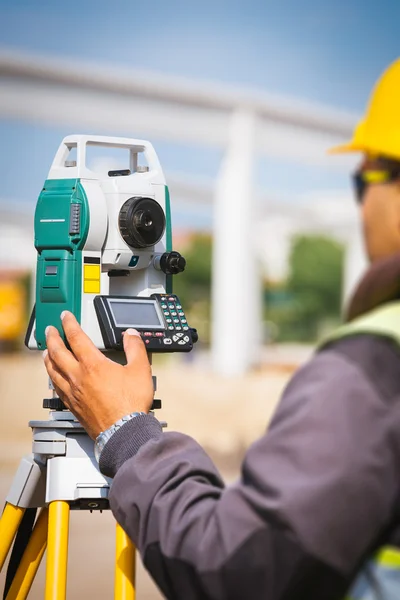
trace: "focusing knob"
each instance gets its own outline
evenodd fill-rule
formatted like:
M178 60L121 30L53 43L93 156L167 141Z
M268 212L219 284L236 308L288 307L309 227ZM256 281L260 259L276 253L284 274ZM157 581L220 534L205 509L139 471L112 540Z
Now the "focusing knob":
M50 397L52 398L47 398L43 399L43 408L46 409L54 410L59 411L66 410L66 407L60 398L56 397Z
M184 271L186 265L186 261L184 257L180 253L175 251L171 251L163 254L160 259L160 267L163 272L167 275L172 275L177 274Z
M120 209L119 218L119 230L124 241L130 246L136 248L145 248L155 245L163 236L166 224L165 217L162 207L153 199L145 197L132 197L127 200Z

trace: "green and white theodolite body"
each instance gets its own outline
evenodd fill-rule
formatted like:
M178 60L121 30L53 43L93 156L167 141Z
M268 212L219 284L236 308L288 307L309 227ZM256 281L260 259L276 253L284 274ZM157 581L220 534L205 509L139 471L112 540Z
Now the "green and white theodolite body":
M46 346L45 328L53 324L64 338L60 316L65 309L74 313L84 330L101 351L122 350L122 333L130 326L138 329L149 352L189 352L197 338L196 331L189 327L179 299L171 291L172 276L185 269L185 261L179 253L172 251L169 194L158 158L151 144L141 140L109 137L74 135L64 139L56 155L37 203L35 215L35 245L37 252L36 303L29 324L25 342L29 348L43 350ZM15 537L7 579L11 596L27 595L47 544L48 563L47 568L46 597L66 598L66 584L69 508L92 511L107 509L110 480L100 473L94 451L94 443L53 389L52 397L44 399L43 408L50 408L49 420L29 422L33 430L32 454L22 459L9 493L2 523L5 535L0 535L0 562L3 563ZM134 548L118 527L117 542L116 596L124 589L129 596L135 585ZM126 149L130 168L114 169L99 173L88 167L87 154L89 146ZM34 526L35 510L39 506L44 508ZM155 398L152 409L160 408L162 402ZM128 552L129 566L123 559ZM112 358L120 360L116 352Z
M122 349L122 332L129 327L136 327L141 333L150 352L190 351L196 334L189 327L178 298L171 293L172 275L185 269L185 259L172 250L169 192L160 163L152 144L144 140L97 136L73 135L65 138L60 145L37 203L34 222L37 257L36 301L26 338L28 348L44 350L46 346L45 330L48 325L54 325L63 336L60 314L65 310L71 311L97 347L102 350ZM110 170L103 175L87 167L87 150L89 146L126 149L129 154L129 169ZM72 153L76 155L76 160L68 160Z

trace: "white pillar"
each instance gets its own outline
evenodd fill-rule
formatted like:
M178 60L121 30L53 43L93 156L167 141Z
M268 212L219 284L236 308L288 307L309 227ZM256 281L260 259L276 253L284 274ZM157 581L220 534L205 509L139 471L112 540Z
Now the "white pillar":
M256 116L244 110L237 109L231 117L227 150L223 159L217 182L214 210L214 239L212 285L212 354L213 368L221 374L229 376L241 374L257 361L260 344L261 330L261 301L259 288L260 284L256 259L254 237L260 217L256 204L253 186L253 171L255 164L255 150Z

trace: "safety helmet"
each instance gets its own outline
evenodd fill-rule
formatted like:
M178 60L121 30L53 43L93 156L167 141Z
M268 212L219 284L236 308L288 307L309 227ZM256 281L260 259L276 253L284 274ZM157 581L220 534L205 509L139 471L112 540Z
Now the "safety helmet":
M371 95L365 116L356 127L351 141L345 144L337 146L331 149L331 153L362 152L374 155L381 155L400 160L400 58L388 67L376 84Z

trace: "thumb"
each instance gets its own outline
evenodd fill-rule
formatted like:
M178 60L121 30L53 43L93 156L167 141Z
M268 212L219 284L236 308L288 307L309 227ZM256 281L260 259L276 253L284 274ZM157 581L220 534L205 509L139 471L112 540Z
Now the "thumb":
M139 363L143 361L148 362L145 346L138 331L130 328L126 330L123 336L123 344L128 366Z

